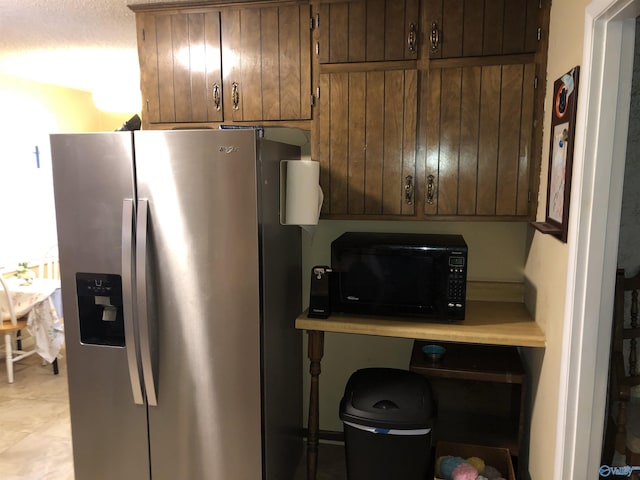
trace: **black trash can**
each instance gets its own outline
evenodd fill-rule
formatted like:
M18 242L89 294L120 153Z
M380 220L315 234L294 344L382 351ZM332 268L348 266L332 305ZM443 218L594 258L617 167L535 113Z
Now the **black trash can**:
M369 368L356 371L349 379L340 406L340 417L344 424L347 476L349 480L386 480L391 479L426 480L430 467L431 431L436 414L435 405L428 380L417 373L403 370L386 368Z

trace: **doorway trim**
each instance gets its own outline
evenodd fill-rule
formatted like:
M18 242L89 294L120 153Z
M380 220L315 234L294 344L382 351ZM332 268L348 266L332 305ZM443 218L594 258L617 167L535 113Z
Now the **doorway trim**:
M554 471L556 480L598 478L604 423L613 301L613 280L615 276L624 173L635 34L635 18L640 10L640 0L595 0L585 9L585 21L581 86L576 124L575 158L582 160L574 163L571 205L573 210L569 223L567 285L565 307Z

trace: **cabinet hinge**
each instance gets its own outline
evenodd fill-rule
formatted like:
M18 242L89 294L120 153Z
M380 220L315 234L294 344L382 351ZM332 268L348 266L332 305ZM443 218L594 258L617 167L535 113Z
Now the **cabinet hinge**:
M538 77L536 77L538 76L534 77L534 89L537 89L538 87Z
M537 32L537 40L540 41L542 37L542 31L541 27L538 27Z
M532 194L531 191L528 191L528 195L527 199L528 203L531 203Z
M146 33L144 29L142 29L142 40L145 41L146 39Z
M320 18L319 14L316 14L315 20L314 17L312 17L310 19L310 29L312 30L319 27L320 19Z
M312 93L310 96L310 103L311 107L315 107L316 102L315 101L315 97Z

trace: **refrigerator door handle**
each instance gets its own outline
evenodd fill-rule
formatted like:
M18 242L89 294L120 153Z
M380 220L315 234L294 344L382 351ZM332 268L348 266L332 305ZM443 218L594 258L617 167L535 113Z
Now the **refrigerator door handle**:
M123 199L122 226L122 278L125 341L128 367L134 403L140 405L144 404L141 382L140 371L138 363L138 349L136 339L133 311L133 280L135 276L133 268L133 250L134 246L133 231L133 222L134 206L133 199Z
M139 198L138 202L136 226L136 284L138 316L138 322L140 338L140 347L142 366L147 402L148 406L157 406L157 395L152 352L152 336L149 323L147 280L147 256L148 224L148 200Z

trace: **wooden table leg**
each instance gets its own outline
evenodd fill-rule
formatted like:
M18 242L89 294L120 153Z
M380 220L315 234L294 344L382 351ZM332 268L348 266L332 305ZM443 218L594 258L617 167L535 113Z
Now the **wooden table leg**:
M308 421L307 454L307 480L316 480L319 436L319 376L321 372L321 361L323 356L324 344L324 332L320 331L308 331L308 357L310 361L310 372L311 376Z

